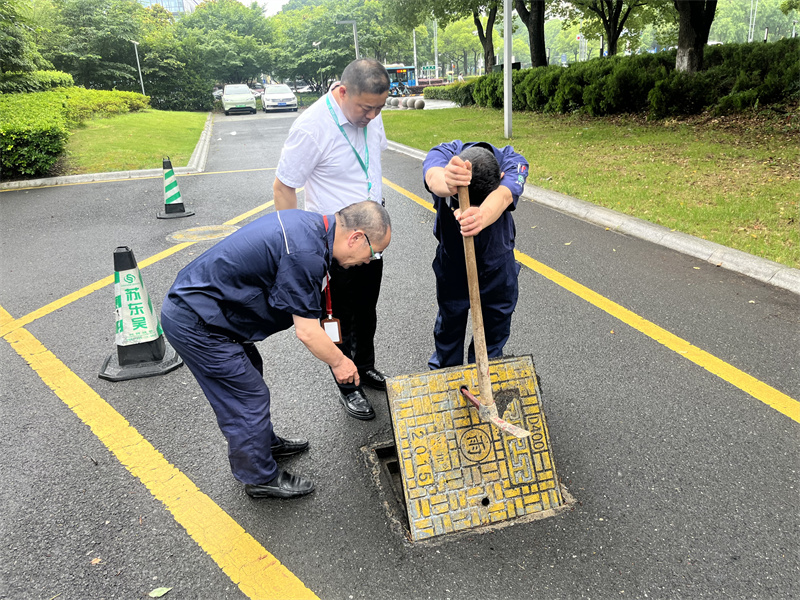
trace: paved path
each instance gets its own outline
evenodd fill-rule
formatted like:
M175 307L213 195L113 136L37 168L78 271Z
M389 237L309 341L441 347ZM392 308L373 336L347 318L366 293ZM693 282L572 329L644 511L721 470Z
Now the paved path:
M154 218L164 202L161 175L0 191L0 328L3 375L0 388L1 492L0 598L145 598L154 587L172 587L166 598L454 598L792 598L800 585L798 479L800 300L796 293L637 237L547 207L528 196L515 213L521 292L507 353L535 357L559 477L577 502L570 511L538 521L428 544L409 544L398 531L391 493L377 485L361 450L394 437L383 395L369 391L379 416L367 424L348 418L339 406L329 374L288 331L261 344L278 432L309 436L312 450L286 464L317 479L317 492L296 502L251 501L229 474L225 445L207 403L185 367L163 377L117 383L100 380L96 374L113 347L112 251L118 244L133 247L153 302L158 305L178 270L214 241L176 245L173 235L191 227L241 224L271 210L271 186L280 148L294 114L215 118L203 171L177 177L184 199L197 215L168 222ZM379 312L379 366L394 375L421 371L431 350L435 300L431 262L435 244L417 156L397 147L384 155L385 193L394 224Z

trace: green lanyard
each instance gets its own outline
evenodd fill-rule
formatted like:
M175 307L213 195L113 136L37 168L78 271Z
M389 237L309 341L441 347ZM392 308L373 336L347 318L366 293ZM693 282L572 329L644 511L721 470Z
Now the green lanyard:
M366 164L353 145L342 126L339 122L329 100L329 96L326 95L326 102L333 119L341 133L347 141L356 156L360 166L364 172L368 186L368 199L371 200L371 188L372 186L369 175L369 152L367 140L367 127L362 128L364 132Z

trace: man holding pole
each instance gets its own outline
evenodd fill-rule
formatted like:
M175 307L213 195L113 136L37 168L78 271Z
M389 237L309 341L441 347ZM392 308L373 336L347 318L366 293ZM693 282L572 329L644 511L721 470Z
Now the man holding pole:
M423 164L423 176L426 188L431 193L436 211L434 234L439 242L433 264L437 282L438 312L434 329L435 350L429 361L429 368L436 369L464 364L464 344L470 304L467 280L463 236L473 237L474 241L488 358L497 358L503 356L503 348L510 335L511 318L517 302L519 266L514 259L515 228L511 212L515 209L528 173L528 162L510 146L498 148L484 142L464 142L457 140L431 148ZM457 187L468 186L471 207L462 214L458 206ZM474 344L470 343L467 363L475 363Z

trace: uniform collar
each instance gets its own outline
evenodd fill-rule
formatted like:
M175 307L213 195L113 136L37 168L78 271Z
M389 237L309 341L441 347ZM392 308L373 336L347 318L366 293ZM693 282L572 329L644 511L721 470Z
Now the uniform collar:
M328 227L325 233L326 249L328 255L327 260L328 265L330 265L333 259L333 253L336 225L336 216L335 215L327 215Z
M334 98L333 90L328 93L329 99L332 107L337 116L338 123L341 125L345 125L346 124L357 129L347 118L343 112L341 107L335 97Z

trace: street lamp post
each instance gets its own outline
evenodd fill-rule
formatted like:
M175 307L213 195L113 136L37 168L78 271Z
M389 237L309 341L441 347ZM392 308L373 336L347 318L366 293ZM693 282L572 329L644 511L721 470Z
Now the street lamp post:
M318 76L320 80L320 88L323 92L325 87L324 83L326 82L322 81L321 69L321 65L318 69ZM316 42L312 42L312 46L316 49L318 49L318 48L321 43L321 41L314 41Z
M338 24L352 24L353 28L353 32L354 38L356 59L359 59L359 53L357 33L357 26L355 20L340 20L335 22Z
M137 63L137 67L139 75L140 83L142 91L142 95L146 95L145 93L142 76L139 59L138 52L138 42L133 40L129 40L134 44L136 56Z

